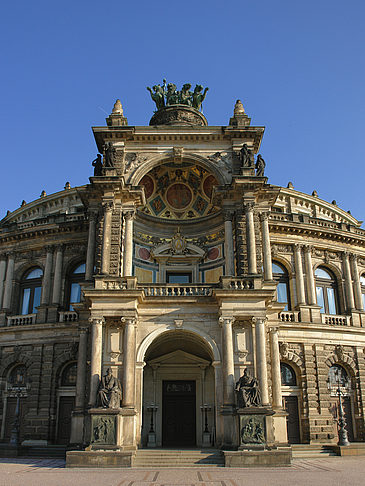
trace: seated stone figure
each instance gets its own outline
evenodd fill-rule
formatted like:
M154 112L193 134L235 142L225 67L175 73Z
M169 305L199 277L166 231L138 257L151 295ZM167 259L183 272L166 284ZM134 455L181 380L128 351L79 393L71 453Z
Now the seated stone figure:
M98 396L98 406L105 408L119 408L122 396L122 392L121 385L118 379L114 377L110 368L108 368L106 374L102 378L99 385Z
M237 396L238 408L252 407L256 407L261 405L261 394L259 388L258 380L249 374L247 368L246 368L243 375L237 382L235 388Z

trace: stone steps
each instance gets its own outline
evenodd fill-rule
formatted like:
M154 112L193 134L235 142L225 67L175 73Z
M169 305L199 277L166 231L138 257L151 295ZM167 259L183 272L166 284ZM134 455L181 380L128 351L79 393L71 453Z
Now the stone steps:
M220 450L179 450L157 449L138 449L133 460L133 467L180 467L209 466L224 467L224 457Z
M292 455L293 459L317 458L321 458L325 457L336 456L337 455L331 447L332 446L321 445L299 444L297 445L292 445Z

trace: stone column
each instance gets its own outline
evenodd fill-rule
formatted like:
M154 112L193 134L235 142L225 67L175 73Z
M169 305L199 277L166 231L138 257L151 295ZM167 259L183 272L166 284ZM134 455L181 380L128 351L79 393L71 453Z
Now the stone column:
M270 337L271 359L272 388L272 406L277 409L282 407L281 381L280 358L279 346L278 333L278 327L270 327Z
M82 409L84 406L85 389L86 369L87 343L88 332L88 328L80 328L80 334L78 352L77 370L76 389L76 396L75 405L76 409Z
M354 296L352 282L350 266L349 257L349 253L347 252L343 252L342 258L343 268L343 272L345 280L346 305L347 311L351 311L355 309Z
M101 377L102 359L102 338L103 324L105 323L105 319L102 316L97 318L89 318L89 322L91 323L91 353L90 376L90 387L89 406L93 408L96 404L96 400L97 392Z
M355 254L350 254L351 268L353 283L355 302L356 309L361 311L365 309L363 309L363 304L361 286L358 267L357 262L357 258Z
M56 257L54 274L53 291L52 303L58 305L60 304L61 300L62 277L63 255L63 245L59 245L56 249Z
M257 273L256 250L255 234L254 221L254 202L249 202L244 205L246 220L246 228L247 242L248 264L248 273L255 274Z
M294 244L294 251L295 269L296 277L297 297L297 301L298 305L305 304L305 294L304 281L303 272L302 259L301 250L302 246L298 244Z
M234 211L224 210L223 214L225 223L224 222L225 232L225 254L226 276L232 276L235 274L234 265L234 259L233 236L233 230L232 226L233 212Z
M123 276L132 276L133 247L133 222L135 214L136 213L132 210L124 212L125 226L124 244L123 265Z
M87 281L91 280L92 276L94 272L94 262L96 239L96 229L97 215L95 211L89 210L89 223L88 240L86 260L85 273L85 280Z
M46 259L44 275L43 276L42 286L41 305L48 305L50 296L51 284L52 261L53 261L53 246L46 246Z
M256 344L256 350L257 376L259 383L261 392L262 400L262 404L266 407L269 403L268 385L267 368L266 343L266 318L252 318L255 324Z
M15 256L13 253L9 253L8 256L7 265L7 269L6 273L4 293L3 300L3 308L9 310L10 310L11 306L12 290L13 284L14 270Z
M313 271L312 256L312 249L310 245L304 245L305 256L305 260L306 276L308 300L308 305L316 305L316 295L314 275Z
M262 242L263 256L264 278L266 280L273 280L272 265L271 249L270 242L269 229L268 218L269 216L267 212L260 214L262 229Z
M2 308L2 300L4 287L6 271L6 256L5 254L1 254L0 257L0 308Z
M223 405L231 406L235 404L234 388L235 388L234 360L233 347L233 334L232 329L234 318L230 317L220 317L219 320L222 330L222 344L223 378Z
M123 318L121 319L125 324L123 342L123 393L122 402L124 407L134 407L135 403L135 377L136 355L136 318Z
M102 274L108 274L109 272L110 249L111 231L111 223L112 217L113 203L110 201L103 204L104 215L103 224L103 230L102 247L101 270Z

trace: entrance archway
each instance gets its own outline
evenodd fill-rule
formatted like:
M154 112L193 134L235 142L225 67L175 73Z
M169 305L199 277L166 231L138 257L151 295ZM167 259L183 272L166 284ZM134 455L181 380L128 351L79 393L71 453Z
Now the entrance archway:
M213 353L202 337L190 331L184 330L169 330L155 338L146 351L144 361L142 405L143 414L142 433L142 446L147 447L199 447L215 444L215 375L213 365Z

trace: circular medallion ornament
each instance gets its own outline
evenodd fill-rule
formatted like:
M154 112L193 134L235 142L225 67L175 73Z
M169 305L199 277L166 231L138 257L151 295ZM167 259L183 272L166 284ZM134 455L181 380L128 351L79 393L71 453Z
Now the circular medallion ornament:
M150 252L147 248L141 247L140 246L138 253L139 253L139 257L143 260L149 260L150 258Z
M166 193L166 199L169 205L173 208L179 210L186 208L191 203L192 199L192 193L190 189L187 185L180 183L176 183L171 185L168 189Z
M216 247L212 247L214 248L209 249L208 254L207 256L209 260L214 260L218 258L219 254L219 249Z
M140 185L144 187L145 191L145 196L148 200L153 193L154 191L154 184L153 180L150 176L146 175L145 175L141 180L139 184Z
M216 179L213 175L209 175L204 181L203 184L203 188L204 192L209 199L211 199L210 198L212 194L213 186L217 185L218 183Z

